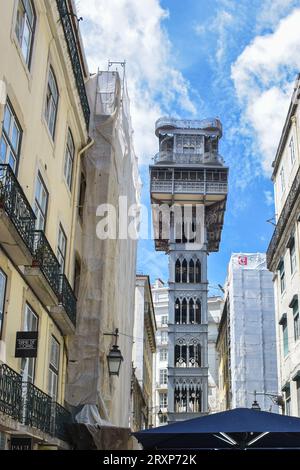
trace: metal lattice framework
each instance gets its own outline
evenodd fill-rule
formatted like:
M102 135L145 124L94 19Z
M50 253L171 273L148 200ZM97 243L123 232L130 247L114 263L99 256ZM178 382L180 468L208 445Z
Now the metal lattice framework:
M81 66L81 62L78 50L77 42L70 17L70 14L66 0L56 0L56 2L65 36L66 41L74 75L79 96L84 116L87 129L89 128L90 113L90 109L86 92L84 80Z
M267 265L268 269L271 269L271 264L277 248L289 219L290 216L300 193L300 168L299 168L295 177L292 185L279 218L268 248L267 253Z
M0 411L10 416L17 421L21 421L22 390L22 377L17 373L5 364L0 364Z

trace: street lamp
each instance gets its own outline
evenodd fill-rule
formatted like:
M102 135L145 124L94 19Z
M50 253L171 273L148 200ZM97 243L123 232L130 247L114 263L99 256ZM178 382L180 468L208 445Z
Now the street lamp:
M119 373L122 361L123 361L123 357L119 348L117 344L117 340L119 335L118 332L118 328L117 330L116 328L115 333L104 333L104 335L116 336L115 337L115 343L110 350L108 355L107 356L108 363L109 375L115 375L119 376Z

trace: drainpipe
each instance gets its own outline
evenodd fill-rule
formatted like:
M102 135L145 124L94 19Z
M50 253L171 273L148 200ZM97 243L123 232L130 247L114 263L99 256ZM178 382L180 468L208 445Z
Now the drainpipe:
M69 246L75 245L75 228L76 224L77 206L76 202L78 195L78 187L80 183L80 175L78 175L78 169L80 164L81 156L81 155L94 145L94 139L93 139L89 137L88 142L81 149L78 153L76 161L76 166L74 170L75 180L75 185L74 189L73 194L72 206L74 210L73 210L71 226L71 245ZM70 273L70 266L72 257L70 252L69 254L68 268L67 272L69 273L69 278L71 278Z

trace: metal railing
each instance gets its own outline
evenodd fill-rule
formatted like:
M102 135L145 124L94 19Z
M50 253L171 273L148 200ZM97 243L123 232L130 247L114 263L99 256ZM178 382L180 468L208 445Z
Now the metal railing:
M22 377L8 366L5 364L0 364L0 411L10 416L17 421L21 421L22 399Z
M35 231L33 237L34 235L33 250L33 266L38 266L41 270L51 287L54 293L60 298L60 265L45 235L43 231Z
M62 305L64 308L68 316L72 322L75 327L76 325L76 305L77 301L74 292L65 275L60 275L60 291L59 300Z
M266 255L268 269L270 269L274 255L288 221L288 220L300 193L300 167L297 172L288 195L278 220L270 242L269 246L267 250L267 257Z
M53 436L66 441L68 440L66 426L72 422L72 418L71 413L58 403L52 401L52 398L31 383L22 381L22 376L5 364L0 364L0 411L17 421L25 425L34 427Z
M56 0L56 2L67 45L70 58L78 92L84 116L87 129L88 130L89 126L90 114L90 110L81 66L81 62L78 49L78 40L75 36L72 24L70 17L72 13L69 12L67 2L66 0Z
M174 193L192 193L215 194L227 194L228 186L226 182L204 182L190 181L186 181L174 180ZM164 192L172 192L172 181L168 180L151 180L151 191Z
M35 225L36 217L10 165L6 164L0 164L0 207L4 209L7 214L10 218L20 236L32 254L33 246L33 239L32 235Z
M22 382L23 406L23 414L24 424L30 426L35 427L47 433L51 434L51 397L43 392L31 383L29 382Z
M209 162L213 162L217 164L224 164L224 160L222 156L216 152L210 151L212 152L196 153L190 153L167 151L160 151L153 157L154 163L162 163L167 162L165 163L186 164L203 164Z

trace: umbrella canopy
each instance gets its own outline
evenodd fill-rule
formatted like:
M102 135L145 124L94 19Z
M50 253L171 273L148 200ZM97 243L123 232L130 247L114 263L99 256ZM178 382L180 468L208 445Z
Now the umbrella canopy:
M236 409L209 415L135 433L134 435L145 449L205 449L244 448L300 448L300 418L298 418L245 408Z

